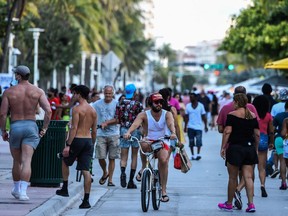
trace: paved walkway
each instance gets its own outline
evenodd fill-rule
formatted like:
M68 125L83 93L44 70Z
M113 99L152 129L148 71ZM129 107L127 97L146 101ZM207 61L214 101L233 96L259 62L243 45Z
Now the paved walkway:
M66 200L59 196L55 196L55 192L57 188L50 187L29 187L27 194L31 200L27 201L20 201L11 196L11 191L13 184L11 172L12 164L12 158L10 154L9 146L8 142L4 142L0 136L0 216L16 216L33 215L37 216L42 215L52 215L58 212L62 209L64 210L69 204ZM70 189L71 187L70 195L72 197L78 194L83 187L82 185L83 183L74 182L70 181ZM37 207L42 206L45 202L45 208L47 208L47 212L45 214L37 212ZM76 169L71 169L73 175Z

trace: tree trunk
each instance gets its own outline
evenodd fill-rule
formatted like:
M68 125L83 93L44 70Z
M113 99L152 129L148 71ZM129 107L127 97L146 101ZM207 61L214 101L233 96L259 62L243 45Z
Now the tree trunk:
M17 6L17 4L19 0L14 0L11 8L8 13L8 17L6 29L6 33L2 46L2 56L0 62L0 72L4 72L4 71L6 67L6 63L8 48L9 39L12 27L12 21L14 12L15 13Z

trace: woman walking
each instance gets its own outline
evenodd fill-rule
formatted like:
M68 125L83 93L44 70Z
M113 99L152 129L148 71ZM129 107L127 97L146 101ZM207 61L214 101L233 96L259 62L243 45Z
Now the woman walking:
M258 165L258 169L259 177L261 185L261 195L262 197L266 197L268 196L265 188L266 172L267 153L267 149L272 150L274 146L274 133L273 120L271 115L269 112L269 102L266 96L264 95L259 95L253 100L253 104L255 107L257 111L259 117L258 121L260 130L260 139L258 149L258 158L259 162Z
M223 133L222 142L220 153L221 157L226 160L227 168L229 176L228 187L228 198L226 202L217 204L221 210L232 211L233 206L232 203L235 190L236 190L238 173L241 167L243 177L245 182L248 205L246 212L255 212L256 210L253 202L254 190L253 174L254 172L254 165L258 163L258 158L257 153L259 141L259 128L257 119L254 113L253 113L246 107L248 99L246 95L242 93L239 93L234 95L233 99L235 110L231 112L227 115L226 126ZM229 142L227 150L226 147Z

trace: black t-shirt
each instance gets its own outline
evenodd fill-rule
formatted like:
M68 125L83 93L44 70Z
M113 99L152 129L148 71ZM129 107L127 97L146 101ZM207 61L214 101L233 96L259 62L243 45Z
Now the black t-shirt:
M259 129L259 127L258 122L256 118L250 119L239 118L239 117L229 114L228 113L226 122L226 126L232 126L232 131L229 137L229 145L235 145L233 144L240 145L247 145L249 142L254 143L254 129Z

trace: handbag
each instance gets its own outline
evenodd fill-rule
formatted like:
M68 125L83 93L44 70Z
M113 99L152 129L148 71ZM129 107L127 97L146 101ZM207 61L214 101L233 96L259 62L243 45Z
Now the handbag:
M191 161L190 161L185 149L184 146L181 148L180 148L179 152L181 159L181 172L186 173L191 169L192 165Z
M180 170L182 166L182 162L181 157L179 152L177 152L174 158L174 168Z

